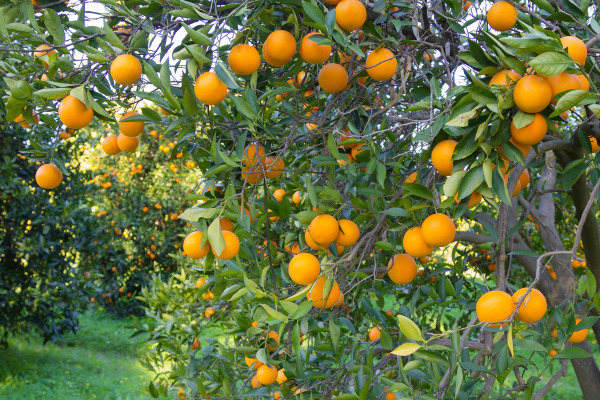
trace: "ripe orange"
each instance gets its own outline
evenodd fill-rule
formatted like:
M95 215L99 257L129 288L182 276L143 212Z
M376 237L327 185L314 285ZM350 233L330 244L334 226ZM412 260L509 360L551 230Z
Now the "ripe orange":
M587 91L589 91L590 85L589 80L582 74L577 74L579 75L575 75L579 80L580 81L581 89Z
M527 296L519 308L517 318L521 321L527 323L533 323L538 321L543 318L547 310L547 302L544 295L537 289L533 288ZM524 296L528 288L521 288L514 293L512 297L515 307Z
M344 67L339 64L333 63L328 63L322 67L318 77L318 81L320 86L325 92L330 93L337 93L343 90L347 87L348 81L348 76L347 72ZM349 0L351 1L358 1L356 0ZM348 0L342 0L347 2Z
M433 165L436 170L441 174L449 177L452 173L453 167L452 155L457 144L457 142L453 140L445 140L438 143L434 148L431 156Z
M297 45L295 38L290 32L283 30L276 30L267 37L263 46L263 56L268 64L276 67L280 67L288 63L294 55L296 51Z
M553 100L552 101L553 104L556 104L556 100L553 99L558 94L564 92L568 90L572 90L581 89L581 82L577 75L573 74L569 74L565 72L561 73L551 77L546 77L546 80L551 87Z
M122 151L128 153L132 152L136 150L139 144L139 138L137 137L130 137L125 135L121 133L121 134L118 135L117 140L118 148Z
M328 247L339 235L339 225L337 220L333 217L325 213L314 218L310 224L307 230L313 240L324 247Z
M436 213L431 215L424 220L421 227L424 240L431 246L438 247L442 247L447 245L454 241L456 230L454 223L451 218L444 214L440 213Z
M530 176L529 172L525 169L521 174L519 178L519 182L521 189L523 189L527 187L529 185L530 181Z
M251 386L254 388L260 388L262 385L258 380L256 375L254 375L251 380Z
M227 86L219 79L215 73L211 72L206 72L201 74L196 81L194 88L194 92L199 101L207 105L215 105L224 100L228 92Z
M365 143L358 143L354 145L353 146L351 152L352 157L356 160L356 159L358 155L359 154L367 150L362 150L360 149L366 145Z
M61 102L58 108L58 112L61 122L69 128L76 129L83 128L90 124L94 116L94 112L91 107L87 108L85 104L75 97L71 95L67 95Z
M261 162L265 156L265 149L259 145L252 144L247 146L244 150L244 165L254 165L259 162Z
M71 135L67 132L65 131L61 131L59 134L59 138L64 140L69 139Z
M388 393L390 392L386 393L385 400L396 400L396 395L393 393ZM471 2L467 2L468 5Z
M138 121L120 122L124 120L131 117L140 115L139 113L132 111L128 111L120 118L119 127L120 132L125 136L134 137L139 135L143 132L144 126L144 121Z
M197 337L195 338L194 339L191 348L191 350L197 350L200 346L201 345L200 341Z
M577 63L582 66L584 65L587 57L587 48L584 42L580 39L576 37L572 36L567 36L560 39L564 50L566 48L569 56Z
M425 241L423 237L422 230L420 227L413 227L407 231L404 235L403 240L403 245L404 251L408 254L413 257L423 257L429 255L433 249L433 246L428 245Z
M579 343L584 341L587 337L588 333L588 329L582 329L584 330L575 331L567 340L568 342L575 343ZM576 318L576 326L581 320L580 318Z
M315 250L319 250L328 248L331 244L332 243L327 243L319 244L314 241L311 236L307 229L304 236L306 244L311 248Z
M245 356L245 362L248 367L252 367L253 369L257 369L263 365L264 365L262 362L258 361L256 357L249 357Z
M246 181L251 184L255 184L261 181L265 177L263 168L261 164L256 164L252 166L245 165L242 167L241 178L242 180Z
M407 284L413 281L417 274L417 266L414 258L407 254L402 254L394 255L390 260L388 264L388 268L387 273L390 278L394 283L399 284Z
M185 239L183 245L183 250L187 256L193 259L197 259L204 258L208 253L212 249L208 241L201 247L201 243L203 232L196 231L189 234Z
M208 307L204 312L205 318L208 318L215 313L216 310L212 307Z
M313 283L319 277L321 270L319 260L311 254L307 253L300 253L293 257L289 264L288 273L292 281L300 285L308 285Z
M512 5L506 2L502 1L498 1L490 7L487 13L487 19L488 23L492 29L502 32L510 29L515 26L518 17L516 8Z
M389 50L385 48L381 48L372 52L366 57L365 65L368 75L373 79L377 81L385 81L391 79L397 71L398 64L394 54Z
M595 137L591 136L589 138L591 146L592 152L593 153L595 153L599 151L600 150L600 146L599 146Z
M34 58L43 57L41 56L47 55L49 56L56 53L56 51L50 46L43 44L37 47L36 46L36 51L33 52L33 53Z
M358 0L341 0L336 6L336 22L341 28L347 31L352 31L361 28L365 22L367 17L366 7Z
M141 64L137 58L129 54L124 54L116 57L112 62L110 68L110 74L116 83L123 85L132 85L138 82L142 74L142 68Z
M417 179L417 172L412 172L405 180L404 182L407 183L415 183Z
M216 254L214 248L211 248L212 253L214 254L216 258L223 260L228 260L236 256L239 252L240 244L238 237L234 233L230 231L222 230L222 234L225 241L225 248L220 254Z
M220 220L220 222L221 230L232 231L233 231L234 227L232 221L225 217L221 217Z
M275 341L278 345L279 341L279 336L277 332L271 330L271 331L268 332L267 339L267 347L270 351L274 351L277 347L278 346L273 346L269 344L269 343L271 339Z
M266 365L262 365L262 366L258 368L256 375L257 379L260 383L264 385L268 385L272 384L277 381L278 370L274 367L270 367Z
M285 374L285 370L284 368L280 368L282 369L278 370L277 378L276 380L280 385L287 381L288 378L287 377Z
M509 318L515 310L515 306L512 298L507 292L497 291L491 291L486 293L479 298L476 304L476 313L479 321L485 323L503 321ZM493 324L489 327L496 328L501 327L501 324Z
M41 187L45 189L54 189L59 186L62 181L63 177L62 173L55 165L51 164L42 164L37 170L35 176L36 183Z
M120 149L118 145L118 140L116 135L108 135L102 142L102 148L105 153L109 155L115 155L119 154L121 150Z
M497 84L503 86L507 86L517 81L521 78L521 75L516 72L512 70L501 70L494 75L489 83L490 88L493 84Z
M294 204L298 205L301 201L301 196L299 191L295 191L293 195L292 200L294 203Z
M30 123L24 118L23 114L21 114L15 118L14 121L15 122L21 126L26 129L30 129ZM35 125L39 123L39 117L34 111L32 114L34 121Z
M519 180L516 185L511 196L511 197L515 197L518 195L522 188L521 185L521 181ZM503 176L505 181L508 185L509 174L507 174Z
M304 36L300 44L299 54L302 59L306 62L310 64L320 64L328 60L330 56L332 48L331 45L321 45L311 39L311 36L318 35L322 34L319 32L312 32Z
M511 122L510 130L512 139L522 145L534 145L539 143L545 136L547 132L547 123L545 118L540 113L536 113L533 120L530 124L520 128L516 128L514 122Z
M283 197L286 193L286 191L285 190L280 188L281 189L276 189L273 193L273 195L276 199L280 203Z
M335 240L336 244L346 247L354 245L358 240L360 236L360 231L357 225L352 221L347 219L343 219L339 221L339 233Z
M380 331L381 331L379 327L374 327L369 331L368 336L370 342L374 341L380 338Z
M550 103L552 99L552 90L546 79L539 75L529 75L520 79L515 86L513 96L515 103L523 112L530 113L537 113L545 109Z
M199 288L203 286L206 282L207 281L203 278L198 278L196 282L196 287Z
M237 75L251 75L259 69L261 62L260 54L258 52L255 48L247 44L238 44L231 49L228 56L228 65Z
M549 356L553 358L554 357L557 355L557 351L553 349L553 351L552 349L549 353Z
M265 171L265 176L268 178L276 178L280 177L283 173L285 168L285 163L280 157L276 157L266 156L263 160L263 167Z
M323 276L321 276L314 282L310 290L307 294L307 299L313 301L313 306L320 309L325 308L327 309L340 304L343 302L343 295L340 290L338 283L334 281L333 285L330 290L326 297L324 293L325 284L327 279Z
M470 195L467 205L468 208L478 205L482 198L482 196L479 192L475 191ZM458 192L454 197L458 204Z

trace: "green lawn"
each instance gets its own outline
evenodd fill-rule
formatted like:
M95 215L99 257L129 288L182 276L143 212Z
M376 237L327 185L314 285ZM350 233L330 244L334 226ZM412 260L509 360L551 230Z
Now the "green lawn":
M130 338L132 331L127 320L116 320L108 314L98 312L85 314L81 318L81 329L74 335L69 335L65 344L61 346L50 343L43 345L39 337L28 335L10 338L8 350L0 349L0 399L13 400L37 400L41 399L56 400L106 399L117 400L148 400L152 398L144 394L151 376L139 363L136 356L144 351L143 337Z

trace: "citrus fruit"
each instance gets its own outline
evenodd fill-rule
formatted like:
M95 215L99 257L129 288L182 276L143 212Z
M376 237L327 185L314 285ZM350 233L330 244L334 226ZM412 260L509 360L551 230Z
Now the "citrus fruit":
M547 310L547 302L544 295L539 290L532 288L530 292L522 303L518 311L517 318L521 321L527 323L533 323L538 321L543 318ZM514 293L512 297L515 307L521 300L529 288L521 288Z
M338 283L334 281L329 293L325 296L325 284L327 280L323 275L314 282L310 290L307 294L307 299L313 301L313 306L317 308L330 308L342 301L342 294L339 288Z
M232 221L225 217L221 217L220 220L220 224L221 230L232 231L233 231L234 227Z
M529 75L520 79L515 86L513 93L513 97L516 105L524 112L529 113L537 113L545 109L550 103L552 99L552 90L546 79L538 75Z
M258 361L256 357L249 357L245 356L244 358L247 366L253 368L253 369L257 369L263 365L264 365L262 362Z
M507 86L517 81L521 78L521 75L512 70L501 70L494 75L489 83L490 88L493 84L497 84L503 86Z
M314 282L319 277L321 270L319 260L311 254L307 253L301 253L294 256L290 262L288 268L288 273L292 281L300 285L308 285Z
M348 81L348 76L347 72L344 67L339 64L333 63L328 63L322 67L319 73L318 77L318 81L320 86L325 92L330 93L337 93L343 90L347 87ZM350 0L355 1L357 0Z
M577 63L582 66L584 65L587 57L587 48L584 42L580 39L576 37L572 36L567 36L560 39L564 50L566 48L569 56Z
M244 150L244 165L254 165L262 161L265 155L265 150L262 146L254 144L249 144Z
M292 197L292 201L297 205L301 202L301 196L299 191L295 191Z
M579 343L584 341L587 337L588 333L588 329L584 329L576 331L567 339L568 342L573 343ZM580 318L576 318L576 326L581 320Z
M530 175L528 171L526 170L524 170L521 174L519 178L519 182L521 189L522 189L526 188L529 184L530 180Z
M436 213L431 215L424 220L421 227L424 241L428 244L435 247L442 247L447 245L454 241L456 230L454 223L451 218L444 214L440 213Z
M428 245L423 238L422 231L420 227L413 227L407 231L404 235L403 240L403 245L404 251L408 254L413 257L423 257L429 255L433 249L433 246Z
M238 44L231 49L228 56L228 65L237 75L251 75L259 69L261 61L260 55L255 48L247 44Z
M599 146L595 137L591 136L589 138L591 146L592 152L593 153L595 153L599 151L600 150L600 146Z
M196 282L196 287L199 288L203 286L206 282L207 281L203 278L198 278Z
M287 381L288 378L287 377L285 374L285 370L286 369L282 368L278 370L277 378L276 380L280 385Z
M413 281L417 274L417 266L414 258L407 254L398 254L393 256L390 260L388 264L387 274L392 281L397 284L407 284Z
M397 60L392 52L384 47L371 52L367 57L365 63L366 71L371 78L377 81L385 81L391 79L397 71L398 65Z
M295 38L290 32L283 30L276 30L270 34L264 42L263 51L263 56L265 57L265 61L269 64L276 67L280 67L288 63L292 58L296 52L297 44Z
M434 148L431 156L433 165L436 170L441 174L449 177L452 173L453 167L452 155L457 144L457 142L453 140L445 140L438 143Z
M580 80L581 90L589 91L590 85L589 80L582 74L577 74L579 75L574 75Z
M261 365L257 370L256 376L258 381L263 385L269 385L274 383L277 379L278 371L275 367L271 367L266 365Z
M369 341L374 341L380 338L380 328L378 327L372 327L368 334Z
M219 79L215 73L211 72L206 72L201 74L196 81L194 88L194 93L199 101L207 105L215 105L224 100L228 92L227 86Z
M319 244L328 246L339 236L339 225L337 220L333 217L325 213L314 218L310 224L307 231L315 242Z
M276 189L273 193L273 195L279 203L282 199L284 195L285 197L286 192L284 189Z
M251 386L254 388L260 388L262 385L258 380L256 375L254 375L251 380Z
M515 306L512 298L508 293L501 291L489 291L481 296L476 303L476 313L479 321L484 323L504 321L509 318L515 310ZM496 329L501 326L501 324L493 324L489 326Z
M310 64L320 64L328 60L330 56L332 48L331 45L321 45L311 39L311 37L317 35L321 35L321 32L311 32L303 37L303 39L301 40L299 52L301 59Z
M265 176L268 178L276 178L280 177L283 173L285 168L285 164L283 160L279 157L266 156L263 160L263 166L265 170Z
M365 22L367 17L366 7L358 0L341 0L336 6L336 23L343 29L347 31L352 31L361 28Z
M553 99L560 93L570 90L574 90L581 89L581 81L576 75L563 72L551 77L546 77L546 80L550 86L552 93L553 98L552 103L556 105L556 100Z
M58 108L58 112L61 122L69 128L76 129L83 128L90 124L94 116L94 112L91 107L87 108L85 104L75 97L71 95L67 95L61 102Z
M54 189L59 186L62 181L63 177L62 173L55 165L51 164L43 164L36 170L35 179L37 184L41 187L45 189Z
M183 250L187 256L193 259L200 259L205 257L212 248L207 240L203 247L201 244L203 233L199 231L195 231L187 235L184 241L183 246Z
M517 142L523 145L534 145L539 143L545 136L547 132L547 123L545 118L540 113L536 113L533 120L530 124L520 128L516 128L514 121L511 123L510 130L512 139Z
M21 126L26 129L28 129L31 127L29 122L27 121L23 115L24 114L21 114L15 118L14 121L15 122ZM34 121L34 123L37 124L39 123L39 117L35 112L32 114Z
M407 178L406 178L404 182L407 183L415 183L417 179L417 172L411 172Z
M130 137L120 133L117 138L117 140L118 148L122 151L128 153L132 152L136 150L139 144L139 138L137 137Z
M491 28L497 31L506 31L514 27L517 21L517 12L516 8L512 5L506 2L502 1L498 1L491 6L487 13L487 21Z
M41 57L47 55L49 56L56 53L56 52L52 47L48 45L42 44L37 47L33 53L34 58L36 58Z
M111 62L110 71L111 76L116 83L123 85L132 85L138 82L142 74L142 68L141 64L137 58L129 54L125 54L118 56Z
M139 113L132 111L128 111L120 118L119 125L119 129L122 134L126 136L133 137L140 135L143 131L144 127L144 121L131 121L123 122L125 119L136 116L140 115Z
M116 135L108 135L102 142L102 148L105 153L109 155L115 155L119 154L121 150L120 149L118 145L118 140Z
M342 246L346 247L351 246L357 242L360 236L360 231L357 225L352 221L347 219L343 219L339 221L339 233L335 239L335 243Z
M225 242L225 247L220 254L217 254L211 246L211 250L215 257L222 260L228 260L236 256L239 252L240 244L238 237L234 233L230 231L222 230L222 234Z

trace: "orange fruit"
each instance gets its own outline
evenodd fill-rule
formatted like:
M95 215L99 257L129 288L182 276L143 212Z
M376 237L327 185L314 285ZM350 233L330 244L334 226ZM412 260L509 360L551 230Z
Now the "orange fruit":
M407 183L415 183L417 179L417 172L411 172L407 178L406 178L404 182Z
M511 196L512 197L514 197L518 195L521 190L522 189L520 180L518 180L516 185ZM507 174L503 176L505 181L508 185L509 174Z
M117 140L118 148L122 151L128 153L132 152L136 150L139 144L139 138L137 137L130 137L120 133L117 138Z
M128 111L120 118L119 127L120 132L125 136L134 137L139 135L143 132L144 126L144 121L136 121L120 122L126 119L135 116L139 116L140 114L136 112L132 111Z
M368 334L369 341L374 341L380 338L380 331L381 331L379 327L372 327Z
M268 332L267 339L267 348L271 351L275 350L277 347L269 344L270 339L274 340L275 342L279 343L279 336L277 332L271 330L271 331Z
M191 350L197 350L200 346L201 345L200 341L197 337L195 338L194 339L191 348Z
M232 231L233 231L234 227L232 221L225 217L221 217L220 220L220 222L221 230Z
M276 157L266 156L263 160L263 167L265 170L265 176L268 178L276 178L280 177L283 173L285 168L285 163L280 157Z
M206 72L201 74L196 81L194 88L194 92L199 101L207 105L215 105L224 100L228 92L227 86L219 79L215 73L211 72Z
M47 55L49 56L56 53L56 51L50 46L44 44L40 45L39 45L33 53L34 58L42 57L43 56ZM43 63L46 65L48 64Z
M517 12L516 8L512 5L506 2L502 1L498 1L490 7L487 13L487 21L491 28L497 31L506 31L514 27L517 21Z
M203 286L206 282L207 281L203 278L198 278L196 282L196 287L199 288Z
M436 213L431 215L424 220L421 227L424 241L428 244L435 247L442 247L447 245L454 241L456 230L454 223L451 218L444 214L440 213Z
M332 243L327 243L319 244L313 240L311 236L308 231L305 231L305 241L307 245L311 248L315 250L319 250L328 248L331 244Z
M505 87L517 81L521 78L521 75L516 72L512 70L501 70L494 75L489 83L490 88L493 84L497 84Z
M211 250L215 257L222 260L228 260L236 256L239 252L240 244L238 237L234 233L230 231L222 230L222 234L225 241L225 247L220 254L217 254L211 246Z
M265 365L263 363L257 360L257 358L253 357L249 357L245 356L245 362L248 367L252 367L253 369L257 369L263 365Z
M251 380L251 386L254 388L260 388L262 385L258 380L256 375L254 375Z
M449 177L452 173L453 167L452 155L457 144L457 142L453 140L445 140L438 143L434 148L431 156L433 165L436 170L441 174Z
M584 341L587 337L588 333L588 329L582 329L584 330L575 331L567 340L568 342L573 343L579 343ZM580 318L576 318L576 326L581 320Z
M24 118L23 114L21 114L15 118L14 121L15 122L21 126L26 129L30 129L30 123ZM35 125L39 123L39 117L34 111L32 115L33 117Z
M343 29L347 31L352 31L361 28L365 22L367 17L366 7L358 0L341 0L336 6L336 23Z
M371 78L377 81L385 81L391 79L397 71L398 65L397 60L392 52L384 47L371 52L367 57L365 63L366 71Z
M116 135L108 135L102 142L102 148L105 153L109 155L115 155L119 154L121 150L120 149L118 145L118 140Z
M257 164L253 166L242 166L241 179L251 184L255 184L263 180L264 176L263 168L261 164Z
M529 75L520 79L515 86L513 96L515 103L523 112L530 113L537 113L545 109L550 103L552 99L552 90L546 79L539 75Z
M553 100L551 102L556 105L556 100L553 99L560 93L562 93L568 90L572 90L581 89L581 82L579 78L574 74L569 74L565 72L561 73L551 77L546 77L546 80L551 87Z
M280 67L288 63L292 58L296 52L297 44L295 38L290 32L283 30L276 30L269 35L265 41L263 48L263 56L268 64L276 67Z
M244 150L244 165L254 165L257 163L262 161L265 155L265 150L261 145L249 144Z
M533 120L530 124L520 128L516 128L514 122L511 122L510 130L512 139L522 145L534 145L539 143L545 136L547 132L547 123L545 118L540 113L536 113Z
M59 186L62 181L63 177L62 173L55 165L51 164L43 164L36 170L35 179L37 184L41 187L45 189L54 189Z
M396 400L396 395L393 393L388 393L390 392L386 393L385 400ZM467 4L470 4L470 2L467 2Z
M407 284L413 281L417 274L417 266L413 257L405 253L395 255L391 258L388 264L387 274L392 281L397 284Z
M478 300L476 304L476 313L479 321L485 323L503 321L509 318L515 310L513 299L507 292L497 291L490 291L482 295ZM501 324L493 324L489 326L496 329L501 326Z
M482 196L479 192L475 191L470 195L467 205L468 208L478 205L482 198ZM458 192L454 197L458 204L459 201L458 198Z
M324 308L328 309L339 303L343 302L343 295L340 290L338 283L334 281L332 286L327 296L324 295L324 291L325 285L327 279L323 275L314 282L310 290L307 294L307 299L313 301L313 306L320 309Z
M591 146L592 152L593 153L595 153L599 151L600 150L600 146L599 146L595 137L591 136L589 138Z
M280 368L282 369L278 370L277 378L276 380L280 385L287 381L288 378L287 377L285 374L285 370L284 368Z
M251 75L259 69L261 62L260 54L258 52L255 48L247 44L238 44L231 49L228 56L228 65L237 75Z
M138 82L142 74L142 66L137 58L129 54L124 54L119 56L118 56L111 62L110 71L111 76L116 83L123 85L132 85Z
M348 76L347 72L344 67L339 64L333 63L328 63L322 67L318 77L318 81L320 86L325 92L330 93L337 93L343 90L347 86L348 82ZM353 1L358 1L356 0L350 0Z
M519 180L520 188L523 189L527 187L529 185L530 181L530 176L529 172L525 169L521 174L519 178Z
M517 318L521 321L527 323L533 323L538 321L543 318L547 310L547 302L544 295L538 290L533 287L531 291L527 296L519 308ZM515 307L525 295L528 289L529 288L521 288L514 293L512 297Z
M301 196L299 191L295 191L293 195L292 200L294 203L294 204L298 205L301 201Z
M311 39L311 36L318 35L322 34L319 32L311 32L303 37L303 39L301 40L299 52L301 58L306 62L310 64L320 64L328 60L330 56L332 48L331 45L321 45Z
M58 112L61 122L69 128L76 129L83 128L90 124L94 116L94 112L91 107L87 108L85 104L75 97L71 95L67 95L61 102L58 108Z
M335 243L342 246L347 247L354 245L358 240L360 236L360 231L357 225L352 221L347 219L343 219L338 222L339 226L339 233L335 239Z
M307 230L313 240L324 247L328 247L339 235L339 225L337 220L333 217L325 213L314 218L310 224Z
M579 75L575 75L579 80L580 81L581 89L587 91L589 91L590 85L589 80L582 74L577 74Z
M273 193L273 195L279 203L281 201L283 197L286 193L287 192L283 189L276 189Z
M288 268L288 273L292 281L300 285L308 285L317 280L321 272L319 260L311 254L307 253L301 253L294 256L290 262Z
M256 375L258 381L263 385L268 385L272 384L277 381L278 370L274 367L270 367L266 365L263 365L258 368Z
M567 36L560 39L564 50L566 48L569 56L577 63L582 66L584 65L587 57L587 48L584 42L580 39L576 37L572 36Z
M200 259L205 257L212 248L207 240L203 247L201 244L203 233L199 231L195 231L187 235L184 241L183 246L183 250L187 256L193 259Z
M557 351L553 349L553 351L552 349L549 353L549 356L553 358L554 357L557 355Z
M65 131L61 131L59 134L59 138L65 140L69 138L70 138L71 135L67 132Z
M358 155L359 154L367 150L362 150L360 149L366 145L365 143L358 143L354 145L353 146L351 152L352 157L356 160L356 159Z
M422 230L420 227L413 227L407 231L404 235L403 240L403 245L404 251L408 254L413 257L423 257L429 255L433 249L433 246L428 245L425 241L423 237Z
M212 307L208 307L204 312L205 318L208 318L215 313L216 310Z

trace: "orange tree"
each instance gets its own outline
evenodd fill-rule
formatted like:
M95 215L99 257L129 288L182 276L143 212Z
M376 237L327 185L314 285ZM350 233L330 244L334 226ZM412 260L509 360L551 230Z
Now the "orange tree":
M176 139L181 152L192 157L203 173L206 185L191 198L200 202L178 216L191 224L182 245L188 263L167 279L156 277L141 296L150 318L135 324L141 332L148 332L157 349L145 362L158 373L148 390L154 395L176 389L181 397L263 397L416 398L542 398L573 364L584 399L594 399L600 391L600 372L591 354L587 333L600 334L597 323L600 238L596 219L598 127L595 58L600 29L594 18L598 10L587 2L488 2L310 1L103 1L99 10L75 3L36 1L35 6L24 1L2 8L2 67L8 89L3 100L6 121L35 123L34 111L50 122L39 131L85 128L94 118L109 123L120 137L107 137L102 148L110 155L136 146L142 122L163 125L162 134ZM41 169L39 184L51 190L60 184L60 176L51 164ZM61 158L51 146L40 146L50 161ZM553 376L545 383L538 378L549 370Z

